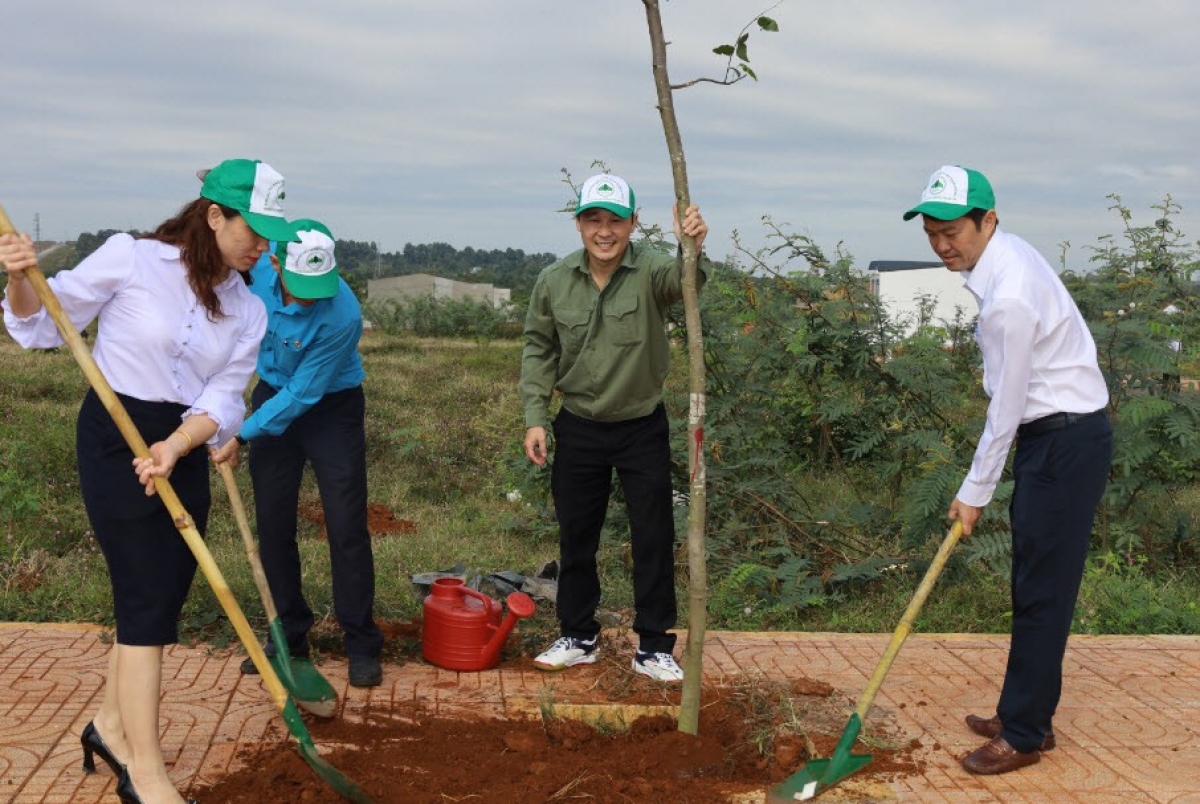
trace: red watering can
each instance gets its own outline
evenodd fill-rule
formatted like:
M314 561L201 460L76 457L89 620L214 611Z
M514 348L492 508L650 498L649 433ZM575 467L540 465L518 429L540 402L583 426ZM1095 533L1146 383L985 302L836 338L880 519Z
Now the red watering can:
M439 578L433 581L430 593L423 603L422 655L426 661L447 669L478 672L498 665L500 651L518 619L532 615L536 607L531 597L523 592L515 592L507 596L508 614L502 619L502 605L488 596L468 587L459 578Z

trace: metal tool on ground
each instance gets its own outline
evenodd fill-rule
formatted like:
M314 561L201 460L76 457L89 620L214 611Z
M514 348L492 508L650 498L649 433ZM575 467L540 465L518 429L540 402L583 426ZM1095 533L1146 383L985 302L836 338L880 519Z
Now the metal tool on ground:
M904 614L845 728L831 758L811 760L790 777L767 792L766 804L782 804L810 799L868 764L873 757L869 754L852 754L851 750L862 728L863 722L884 679L952 551L962 536L961 521L956 521L942 543Z
M201 570L238 635L260 672L271 696L291 734L297 739L301 755L320 777L345 798L357 804L374 804L372 800L361 787L320 757L298 711L265 654L190 516L167 479L155 477L155 489L170 513L178 530L196 559ZM98 397L115 422L136 457L150 457L149 449L132 420L97 365L88 347L63 309L39 268L33 267L25 271L26 276ZM17 234L4 211L0 206L0 234Z
M319 717L330 718L336 713L337 695L329 681L323 676L309 658L292 658L284 630L275 605L232 467L229 462L217 464L217 469L223 480L243 541L268 622L268 628L275 654L267 657L297 706Z

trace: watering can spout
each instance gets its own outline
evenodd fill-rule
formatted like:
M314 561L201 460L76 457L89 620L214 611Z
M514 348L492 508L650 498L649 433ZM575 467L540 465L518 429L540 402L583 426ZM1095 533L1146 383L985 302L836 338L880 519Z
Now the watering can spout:
M484 647L481 656L481 664L485 667L493 667L498 661L500 652L508 637L518 620L530 616L535 612L536 606L532 599L528 594L521 592L513 592L506 599L508 612L489 641Z

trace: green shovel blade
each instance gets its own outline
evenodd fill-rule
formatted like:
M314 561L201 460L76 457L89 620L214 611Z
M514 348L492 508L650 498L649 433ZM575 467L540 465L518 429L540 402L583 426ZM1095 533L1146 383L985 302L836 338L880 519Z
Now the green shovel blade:
M290 698L281 713L283 719L289 730L297 740L300 754L319 777L346 799L357 804L374 804L373 799L356 783L320 757L309 733L303 723L302 718Z
M797 772L769 791L767 799L768 804L780 804L784 802L811 800L819 793L860 769L871 761L872 756L868 754L852 754L851 749L861 729L860 716L856 713L851 716L839 742L830 758L810 760Z
M332 717L336 713L337 695L332 686L310 660L292 658L288 650L286 637L280 619L275 619L269 625L271 640L275 648L275 654L268 659L291 697L300 708L324 718Z

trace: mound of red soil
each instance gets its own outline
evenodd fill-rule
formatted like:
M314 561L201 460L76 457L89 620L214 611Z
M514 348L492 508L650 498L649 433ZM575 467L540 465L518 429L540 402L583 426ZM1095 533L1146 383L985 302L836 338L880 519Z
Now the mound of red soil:
M546 802L720 804L740 795L757 796L795 771L809 756L829 756L845 724L844 703L831 700L829 685L806 679L770 689L737 685L704 690L697 736L680 733L672 716L642 716L625 732L602 731L582 722L559 717L510 719L435 717L408 705L359 725L335 721L308 724L323 759L363 789L378 804L445 804L449 802L483 802L527 804ZM234 804L339 802L344 799L305 762L291 738L238 757L246 766L209 789L190 792L207 804ZM855 776L884 780L920 770L914 753L920 746L913 742L897 750L870 749L874 760Z
M372 537L379 537L394 534L410 534L416 532L416 525L411 521L397 517L393 511L381 503L372 502L368 504L368 530ZM320 528L319 539L327 539L324 512L320 504L307 503L300 506L299 513L307 520Z

